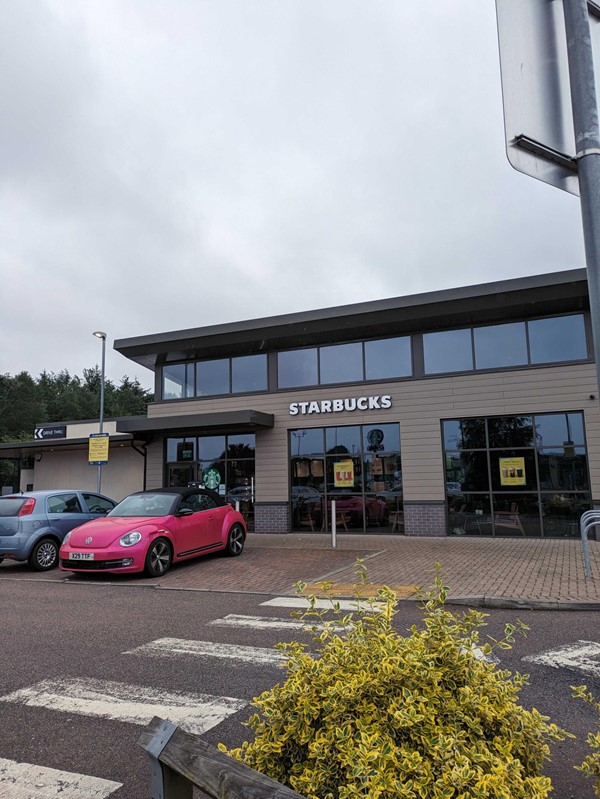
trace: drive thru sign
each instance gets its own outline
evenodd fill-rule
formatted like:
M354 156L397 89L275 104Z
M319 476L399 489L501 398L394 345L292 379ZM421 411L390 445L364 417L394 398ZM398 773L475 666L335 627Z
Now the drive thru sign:
M89 465L94 465L99 466L108 463L109 443L109 433L94 433L89 435L89 452L88 459Z

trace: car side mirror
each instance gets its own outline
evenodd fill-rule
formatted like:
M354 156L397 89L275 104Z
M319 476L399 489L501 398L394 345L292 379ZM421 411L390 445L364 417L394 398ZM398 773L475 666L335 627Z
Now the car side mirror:
M176 516L181 517L183 517L193 515L194 511L189 508L184 508L179 510L176 514Z

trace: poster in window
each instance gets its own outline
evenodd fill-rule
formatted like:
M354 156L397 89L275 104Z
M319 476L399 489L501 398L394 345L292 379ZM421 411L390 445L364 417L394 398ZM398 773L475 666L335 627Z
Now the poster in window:
M509 458L499 458L500 480L501 486L523 486L526 484L525 461L524 457L513 457Z
M352 460L346 460L344 461L334 462L334 486L338 488L345 487L354 487L354 464Z

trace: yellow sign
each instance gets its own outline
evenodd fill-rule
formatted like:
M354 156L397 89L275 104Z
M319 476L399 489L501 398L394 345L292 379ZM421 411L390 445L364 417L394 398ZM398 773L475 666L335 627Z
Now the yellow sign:
M95 434L90 434L89 439L88 461L90 465L100 465L108 463L109 447L109 433L97 433Z
M524 457L513 457L511 458L499 458L500 478L500 483L502 486L519 485L526 485L525 462Z
M334 487L354 487L354 464L352 460L345 460L345 461L334 462Z

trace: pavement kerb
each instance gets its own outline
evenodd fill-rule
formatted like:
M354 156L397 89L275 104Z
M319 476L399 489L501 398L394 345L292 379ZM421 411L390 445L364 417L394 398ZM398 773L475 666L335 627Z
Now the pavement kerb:
M468 595L466 596L449 596L446 601L446 605L463 605L484 608L559 611L600 611L600 601L558 600L541 600L518 597L490 596L482 595ZM169 591L177 591L248 594L273 597L280 596L294 596L294 593L276 592L265 590L223 589L182 586L172 586L156 584L132 583L121 583L108 581L96 582L75 581L68 578L60 580L52 580L40 578L6 577L6 581L29 582L41 582L65 585L92 586L102 587L111 586L118 586L124 588L140 588ZM417 596L403 597L400 601L421 602L424 598ZM347 599L348 596L333 596L329 599Z

